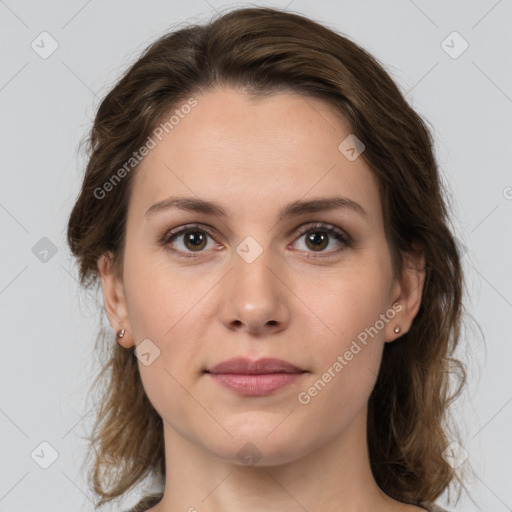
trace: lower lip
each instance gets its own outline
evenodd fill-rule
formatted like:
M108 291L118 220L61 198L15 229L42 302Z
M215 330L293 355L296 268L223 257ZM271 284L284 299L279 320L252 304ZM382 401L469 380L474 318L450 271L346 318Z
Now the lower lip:
M216 374L208 373L212 378L220 384L225 387L240 394L247 396L262 396L283 388L290 384L302 375L302 373L283 373L261 374Z

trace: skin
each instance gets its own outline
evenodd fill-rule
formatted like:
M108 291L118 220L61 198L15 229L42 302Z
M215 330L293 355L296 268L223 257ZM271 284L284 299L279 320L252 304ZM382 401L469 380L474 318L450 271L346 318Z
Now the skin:
M367 402L376 380L385 343L391 343L408 330L420 306L424 259L421 253L406 255L408 263L401 276L393 276L377 182L362 157L350 162L337 148L350 133L348 123L325 102L284 91L256 100L230 87L203 95L194 95L199 104L147 155L137 170L128 211L123 275L117 276L104 255L98 261L107 312L112 328L128 331L120 343L129 348L149 338L161 353L148 367L139 361L140 374L147 396L163 419L167 473L164 498L151 512L309 511L384 512L423 510L391 499L378 488L370 470L366 439ZM203 369L236 356L281 358L307 371L291 385L262 397L244 397L217 384ZM353 340L397 302L403 307L351 360L306 406L298 401L299 392L307 391L350 347ZM292 201L337 196L350 198L365 208L366 217L348 209L305 214L277 222L279 210ZM171 196L191 196L220 203L230 213L228 218L176 209L145 216L148 207ZM158 243L169 229L198 222L215 228L199 253L183 234L167 245L200 257L195 259L177 256ZM312 222L324 222L338 227L354 239L350 247L330 236L326 246L317 251L297 229ZM235 251L246 236L254 237L263 252L250 264ZM249 442L257 447L260 459L250 466L236 455Z

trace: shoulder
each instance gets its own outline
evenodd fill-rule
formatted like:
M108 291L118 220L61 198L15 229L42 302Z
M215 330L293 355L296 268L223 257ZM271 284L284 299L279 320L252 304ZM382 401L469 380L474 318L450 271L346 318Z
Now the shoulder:
M403 512L450 512L445 509L439 506L434 503L426 503L422 502L417 506L411 505L407 505ZM145 512L158 503L162 499L162 495L155 496L150 496L146 497L139 502L136 506L125 512Z
M137 505L131 509L125 512L145 512L160 502L163 496L160 494L156 495L147 496L137 503Z
M445 509L434 503L429 503L423 502L419 504L422 508L429 512L449 512L449 511Z
M126 512L145 512L160 502L162 498L162 494L156 495L148 496L144 498L134 507ZM420 502L419 506L411 505L407 505L405 509L401 512L450 512L445 509L441 507L434 503Z

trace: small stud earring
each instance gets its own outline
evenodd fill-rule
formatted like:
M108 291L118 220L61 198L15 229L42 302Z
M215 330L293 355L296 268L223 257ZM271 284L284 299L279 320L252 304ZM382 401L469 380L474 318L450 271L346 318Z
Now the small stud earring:
M398 334L400 331L400 327L398 325L394 328L394 332Z
M117 338L123 338L125 334L125 330L124 328L122 329L121 330L117 332Z

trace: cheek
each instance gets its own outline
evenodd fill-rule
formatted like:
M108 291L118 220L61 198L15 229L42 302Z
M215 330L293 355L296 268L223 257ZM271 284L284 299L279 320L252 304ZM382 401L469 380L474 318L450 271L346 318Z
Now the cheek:
M314 372L299 391L298 399L300 408L305 408L308 415L313 414L318 417L329 418L328 424L322 422L320 430L325 430L324 434L328 436L346 427L352 420L367 404L378 375L384 346L384 330L372 330L380 315L382 303L378 296L371 298L353 295L351 301L344 301L339 295L335 305L331 305L329 311L330 326L337 334L328 336L331 341L315 344L315 350L310 352L315 359Z
M312 395L324 396L319 401L334 401L342 407L336 410L342 411L348 403L361 404L366 401L372 389L378 374L385 340L385 325L393 320L386 316L387 299L385 286L381 276L373 275L370 266L364 274L353 271L350 276L333 281L321 296L317 296L312 310L321 312L322 326L315 337L319 340L311 354L314 359L315 374L313 380L315 389L310 389ZM323 388L331 390L324 393ZM383 286L375 286L379 282Z
M329 338L334 339L336 344L341 348L359 336L364 342L364 333L374 326L389 305L387 293L388 286L387 282L374 266L368 265L363 268L351 268L351 272L344 272L343 275L333 276L329 279L324 279L321 293L308 297L308 305L312 303L311 310L319 312L318 316L329 330L330 334ZM378 334L374 334L371 338L381 339L383 335L382 325L378 324Z
M197 340L201 340L201 324L195 320L206 317L205 306L208 302L201 299L213 285L207 278L193 281L185 272L163 265L150 255L133 251L130 258L125 260L125 286L127 307L131 326L137 345L148 339L155 345L148 351L156 355L153 363L147 366L139 361L140 375L151 402L169 394L166 400L168 404L173 401L172 397L180 396L182 389L179 384L188 385L188 380L194 380L191 369L198 369L197 353L201 348Z
M184 272L165 264L165 259L157 258L151 252L137 251L133 247L125 262L125 285L127 306L132 327L137 339L152 338L163 344L180 326L180 322L186 317L187 313L200 299L203 287L199 281L191 283Z
M195 341L199 335L190 322L187 313L191 308L187 300L175 300L166 287L160 283L145 293L141 293L132 305L131 320L133 319L133 330L138 343L148 339L154 342L153 349L157 355L150 365L145 365L142 356L138 363L140 376L146 395L158 413L164 418L174 418L173 423L186 425L191 400L189 391L197 378L196 371L198 371L197 353L200 348Z

